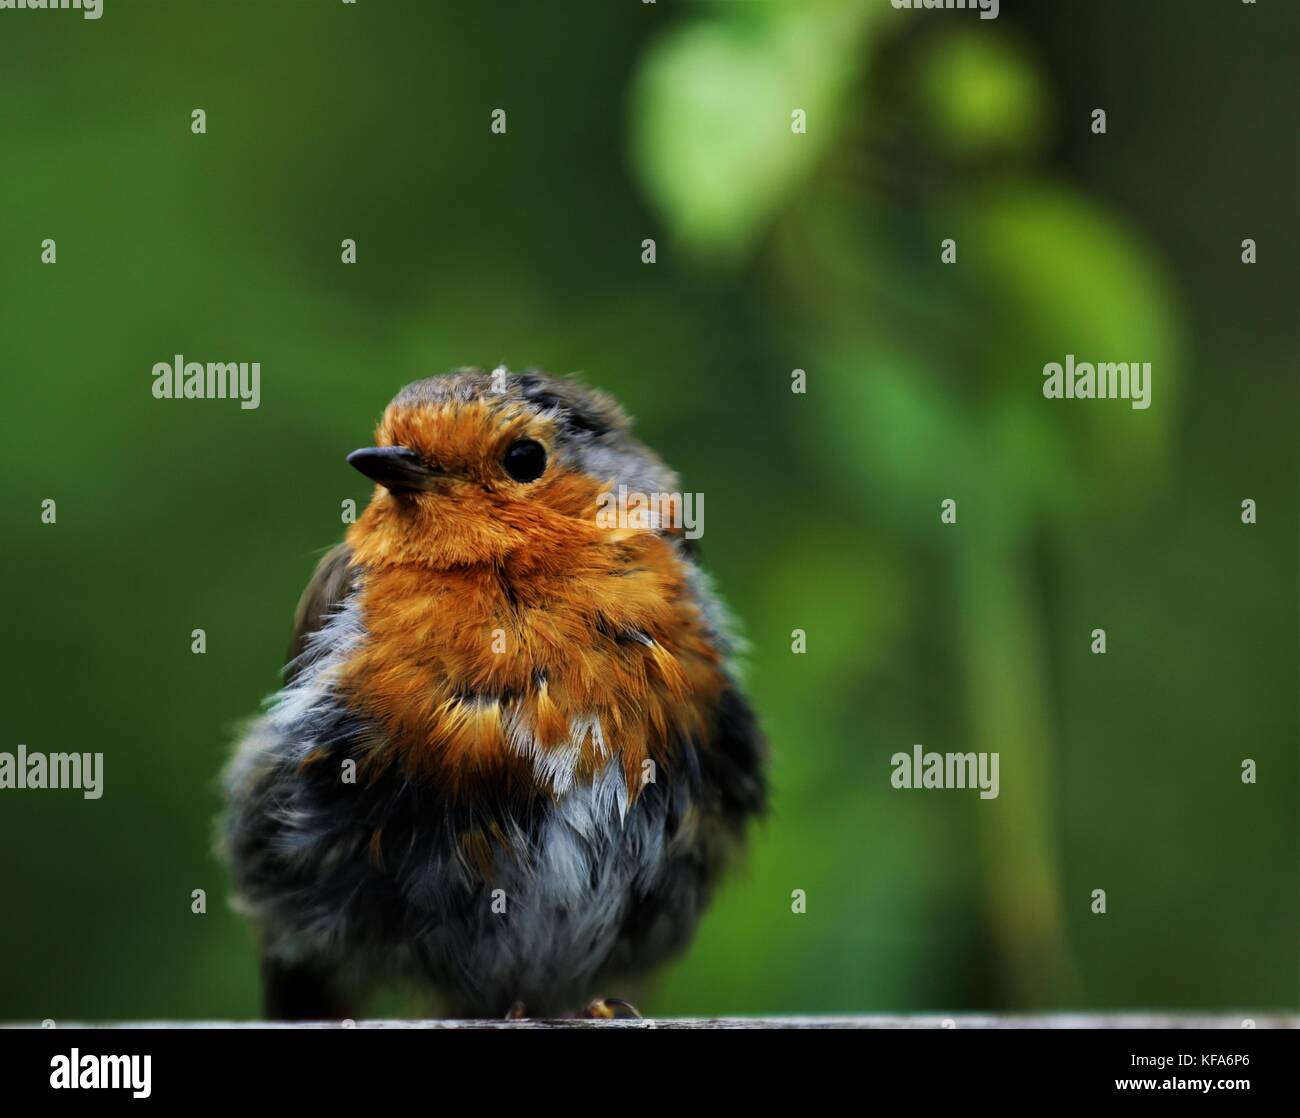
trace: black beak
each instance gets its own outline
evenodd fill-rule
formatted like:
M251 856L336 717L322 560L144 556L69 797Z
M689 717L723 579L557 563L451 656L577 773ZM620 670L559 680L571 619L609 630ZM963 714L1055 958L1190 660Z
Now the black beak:
M398 447L367 447L356 450L347 456L347 462L368 478L392 491L433 488L434 481L444 476L441 472L425 464L417 453L409 448Z

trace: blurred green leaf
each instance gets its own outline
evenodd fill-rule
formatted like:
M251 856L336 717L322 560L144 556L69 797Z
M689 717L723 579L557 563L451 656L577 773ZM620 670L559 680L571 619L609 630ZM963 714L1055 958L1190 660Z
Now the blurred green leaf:
M835 138L845 107L843 92L862 66L870 27L880 11L843 0L822 0L797 6L760 5L764 20L745 17L746 4L722 8L717 18L700 19L673 31L648 52L632 95L632 159L643 186L675 235L697 253L717 252L733 258L749 247L765 222L806 177ZM806 113L807 134L792 132L792 112L798 108Z
M997 152L1024 155L1038 150L1043 142L1050 99L1036 64L1016 39L965 28L942 35L923 52L915 80L919 111L939 149L960 158Z
M1024 408L1031 400L1038 410L1038 423L1054 429L1072 445L1072 467L1129 462L1155 466L1161 459L1176 412L1181 375L1175 307L1169 285L1151 253L1133 233L1096 204L1063 187L1029 181L1011 184L965 200L953 223L960 231L962 277L973 297L988 313L980 344L982 373L1004 398ZM1042 369L1048 362L1064 362L1068 353L1080 361L1151 362L1151 407L1137 410L1124 400L1068 401L1042 397ZM1073 490L1069 471L1054 480Z

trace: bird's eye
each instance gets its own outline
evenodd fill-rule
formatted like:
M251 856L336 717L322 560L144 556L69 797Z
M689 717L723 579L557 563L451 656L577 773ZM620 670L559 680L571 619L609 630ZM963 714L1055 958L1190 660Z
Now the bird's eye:
M528 483L535 481L545 472L547 462L545 448L535 440L525 438L514 441L506 450L502 463L505 472L517 482Z

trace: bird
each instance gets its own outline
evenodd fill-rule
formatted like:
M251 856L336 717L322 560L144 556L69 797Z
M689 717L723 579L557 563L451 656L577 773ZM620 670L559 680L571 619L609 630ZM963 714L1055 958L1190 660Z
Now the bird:
M640 1016L630 1001L609 996L614 985L639 983L688 946L723 874L740 859L768 800L768 746L739 679L737 632L669 502L662 516L601 518L611 493L678 494L678 475L632 433L632 423L614 398L572 376L466 368L409 383L386 406L372 442L346 457L375 486L367 507L318 565L297 605L282 686L244 728L225 771L218 844L232 879L232 904L251 924L260 959L264 1015L274 1021L354 1018L382 988L416 991L448 1016L470 1018Z

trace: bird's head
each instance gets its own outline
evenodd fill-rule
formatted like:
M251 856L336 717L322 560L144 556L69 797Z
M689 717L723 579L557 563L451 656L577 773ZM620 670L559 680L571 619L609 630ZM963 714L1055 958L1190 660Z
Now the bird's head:
M370 504L348 535L356 561L369 566L419 564L439 568L482 563L500 564L522 553L556 556L573 551L587 533L596 533L595 512L602 493L620 484L645 493L676 490L676 477L662 461L631 435L629 421L613 399L570 378L560 379L533 370L514 375L501 369L491 372L465 370L417 381L403 388L388 406L376 432L375 445L352 452L347 461L378 485Z

